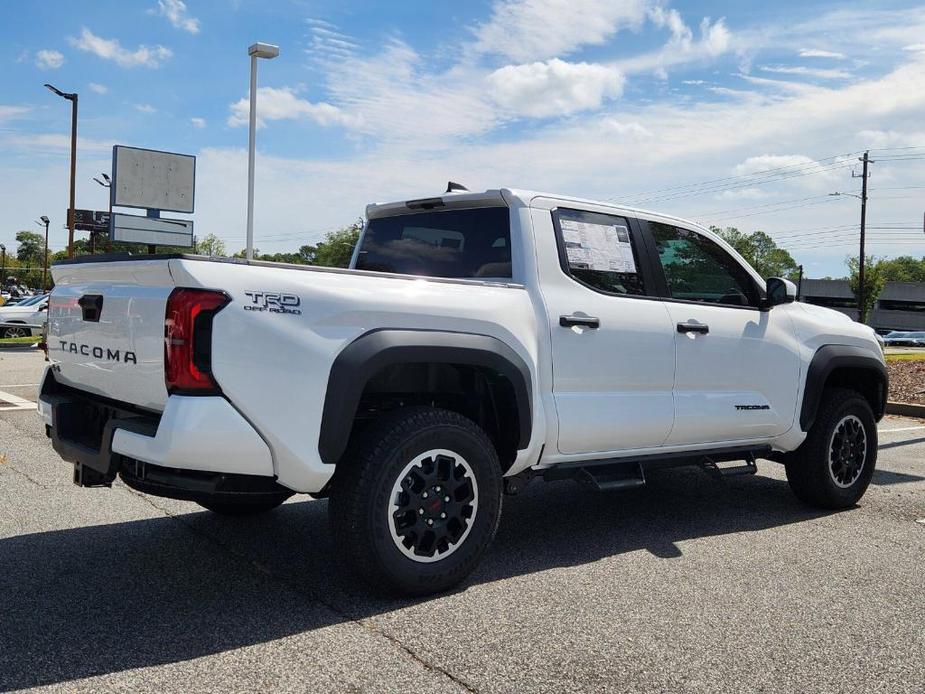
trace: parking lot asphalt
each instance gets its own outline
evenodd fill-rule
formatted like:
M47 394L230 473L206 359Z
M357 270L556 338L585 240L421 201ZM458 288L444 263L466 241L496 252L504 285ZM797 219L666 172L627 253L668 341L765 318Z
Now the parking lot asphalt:
M499 534L476 573L457 591L420 601L377 598L339 570L327 525L326 502L296 497L272 513L253 519L220 518L193 504L139 495L118 482L110 489L80 489L70 484L70 469L52 450L34 410L4 407L4 392L33 401L42 366L40 353L0 351L0 691L35 688L68 691L405 691L548 692L556 691L855 692L922 692L925 679L925 421L888 416L880 425L881 451L872 486L856 508L835 514L803 507L790 493L781 466L761 460L757 476L718 481L689 468L652 474L646 488L614 493L591 493L569 482L534 483L520 496L506 497Z

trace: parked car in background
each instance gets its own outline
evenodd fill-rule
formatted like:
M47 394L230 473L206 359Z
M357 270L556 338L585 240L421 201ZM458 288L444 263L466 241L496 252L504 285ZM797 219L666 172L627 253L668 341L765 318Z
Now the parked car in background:
M909 333L905 331L892 331L883 336L884 345L889 346L894 346L894 341L903 337Z
M925 347L925 331L917 331L913 332L897 332L894 336L893 332L884 338L884 341L887 346L902 346Z
M47 320L48 295L38 295L24 298L17 303L0 307L0 337L7 338L36 336L41 334L41 328Z

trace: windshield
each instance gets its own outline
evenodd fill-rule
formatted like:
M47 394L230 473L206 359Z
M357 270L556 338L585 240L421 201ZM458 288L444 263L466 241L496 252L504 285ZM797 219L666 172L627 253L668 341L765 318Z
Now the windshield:
M508 279L512 278L509 210L505 207L487 207L483 208L431 211L372 219L367 224L356 263L356 269L447 278L497 278Z
M32 296L34 297L29 297L15 304L16 307L23 307L31 305L39 302L44 296Z

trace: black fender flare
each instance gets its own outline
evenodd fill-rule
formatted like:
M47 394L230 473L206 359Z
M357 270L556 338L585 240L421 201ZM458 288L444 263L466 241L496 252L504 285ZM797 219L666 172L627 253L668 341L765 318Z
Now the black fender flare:
M831 373L837 368L849 368L873 372L879 381L880 385L877 402L872 403L875 416L878 421L885 413L888 385L888 375L883 362L871 354L870 350L850 345L826 345L819 348L814 355L807 372L800 415L800 426L803 431L809 431L815 420L825 383Z
M507 378L513 386L518 409L518 449L526 448L532 435L532 382L529 368L522 358L509 346L497 338L479 334L407 329L378 329L362 335L346 346L334 360L328 379L322 416L318 449L322 462L335 465L346 449L361 396L368 381L382 369L396 364L431 363L460 364L491 368Z

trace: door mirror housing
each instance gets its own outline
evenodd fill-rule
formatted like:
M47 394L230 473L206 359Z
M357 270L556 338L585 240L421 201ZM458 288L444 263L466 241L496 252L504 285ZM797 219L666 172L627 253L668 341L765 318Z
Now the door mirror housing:
M796 301L797 290L796 286L792 281L778 277L773 277L766 280L766 298L763 303L766 310L780 304L791 303Z

